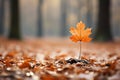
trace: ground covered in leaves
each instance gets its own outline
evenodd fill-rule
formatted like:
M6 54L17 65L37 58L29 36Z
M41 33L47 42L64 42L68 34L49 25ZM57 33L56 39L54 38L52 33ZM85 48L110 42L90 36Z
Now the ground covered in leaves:
M22 41L9 40L5 39L0 39L0 80L120 80L120 43L92 43L94 42L88 43L82 43L82 61L76 61L77 57L78 59L79 48L79 44L75 43L73 43L70 41L66 39L33 39L26 39Z

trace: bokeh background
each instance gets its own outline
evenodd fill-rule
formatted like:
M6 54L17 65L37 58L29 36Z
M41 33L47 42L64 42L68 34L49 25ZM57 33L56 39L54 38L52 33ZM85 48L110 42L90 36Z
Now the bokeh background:
M19 36L20 35L21 38L26 38L30 37L34 38L45 37L67 37L70 35L69 30L70 26L75 26L79 21L83 21L86 25L87 27L91 27L93 31L92 37L97 38L94 36L99 36L99 35L95 35L99 32L104 33L100 35L102 35L103 37L105 33L106 34L108 35L104 37L109 37L112 35L112 39L110 38L108 39L111 40L118 40L120 37L120 8L120 0L0 0L0 34L1 36L11 38L11 35L9 34L13 34L14 36L13 37ZM107 15L109 16L105 17L103 17ZM108 24L107 26L103 24ZM101 38L98 39L101 40ZM19 34L17 35L14 34Z

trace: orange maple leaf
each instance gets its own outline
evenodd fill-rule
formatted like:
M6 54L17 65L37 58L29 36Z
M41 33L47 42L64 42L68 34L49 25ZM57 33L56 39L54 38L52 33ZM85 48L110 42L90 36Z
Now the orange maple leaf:
M93 39L89 37L91 33L91 28L86 28L85 30L85 25L81 20L78 24L77 22L76 28L72 27L70 27L70 34L71 32L72 36L70 36L70 39L74 42L78 42L79 41L84 42L88 42L92 40Z

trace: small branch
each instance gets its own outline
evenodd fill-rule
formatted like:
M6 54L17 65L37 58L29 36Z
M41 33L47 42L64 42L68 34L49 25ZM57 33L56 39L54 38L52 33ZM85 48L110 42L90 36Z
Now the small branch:
M81 45L82 47L81 42L80 40L79 45L79 55L78 59L81 59Z

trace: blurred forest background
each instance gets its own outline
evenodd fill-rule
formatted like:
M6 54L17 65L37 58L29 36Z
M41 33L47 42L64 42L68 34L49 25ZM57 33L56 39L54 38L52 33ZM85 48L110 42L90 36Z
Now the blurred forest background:
M72 26L76 26L74 25L80 21L83 21L86 25L87 27L91 27L93 31L93 35L95 39L103 40L107 40L118 39L120 38L120 8L120 0L0 0L0 35L5 37L14 38L23 38L32 37L36 38L41 37L67 37L70 35L69 31L69 27Z

